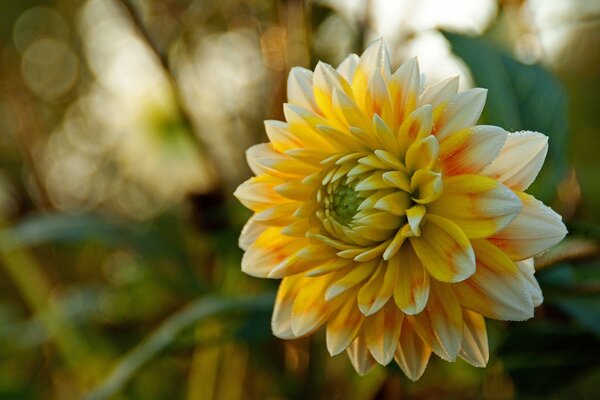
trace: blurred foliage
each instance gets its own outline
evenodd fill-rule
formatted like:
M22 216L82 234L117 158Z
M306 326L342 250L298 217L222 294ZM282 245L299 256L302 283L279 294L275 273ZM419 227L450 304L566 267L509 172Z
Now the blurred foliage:
M0 399L350 399L442 398L525 399L595 399L600 391L600 184L596 150L599 143L600 55L599 5L584 0L451 2L455 13L446 12L449 2L433 0L414 3L402 1L198 0L31 0L0 2L0 352ZM394 364L358 378L345 356L328 357L322 333L310 339L283 342L271 336L269 319L277 283L242 275L237 237L249 213L231 197L232 189L249 176L242 152L251 145L265 140L261 120L282 117L287 71L295 64L313 68L318 59L335 64L349 52L358 52L382 34L398 58L394 64L416 54L432 80L449 71L460 71L464 87L472 84L490 89L482 122L514 129L540 130L550 136L549 160L532 190L563 215L571 233L564 242L535 261L545 300L533 320L516 324L488 320L491 356L487 369L476 369L461 361L451 364L434 357L418 383L410 383Z

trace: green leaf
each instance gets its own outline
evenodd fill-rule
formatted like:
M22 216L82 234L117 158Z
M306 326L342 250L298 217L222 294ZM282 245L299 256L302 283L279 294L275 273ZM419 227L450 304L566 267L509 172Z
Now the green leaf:
M541 175L532 188L533 193L545 200L551 200L556 195L556 186L565 175L567 168L567 159L566 155L568 122L566 93L552 74L540 65L527 65L515 60L512 56L489 43L485 39L468 37L448 32L442 32L451 45L453 52L465 62L470 69L476 85L489 89L483 122L503 127L509 131L528 130L542 132L550 137L548 158Z

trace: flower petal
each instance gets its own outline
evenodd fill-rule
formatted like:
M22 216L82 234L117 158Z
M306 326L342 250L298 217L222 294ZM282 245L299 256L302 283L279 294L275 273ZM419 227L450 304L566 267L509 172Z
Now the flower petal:
M398 344L403 318L403 314L393 302L388 302L381 310L365 319L364 330L365 340L370 352L377 362L383 365L387 365L393 358Z
M325 295L325 299L329 301L346 291L354 287L368 278L373 272L377 266L377 261L371 261L369 262L360 263L351 268L339 279L333 282L327 289Z
M279 204L290 201L279 195L274 189L275 186L281 182L281 180L265 175L260 175L262 176L253 177L239 185L235 192L233 194L244 206L256 212L259 212L276 204Z
M414 316L409 316L414 328L424 341L430 345L435 353L443 359L449 361L454 361L459 353L462 340L463 322L461 305L458 300L450 285L432 280L428 304L424 311Z
M303 286L298 293L292 307L292 313L291 330L295 337L301 337L312 333L320 327L326 321L329 316L331 304L325 301L324 293L335 273L315 278L306 278Z
M436 280L446 282L459 282L469 277L475 272L475 255L467 237L459 227L448 219L434 215L427 214L426 224L422 227L422 237L411 237L410 242L415 252L427 270Z
M497 158L481 172L497 179L512 189L523 191L534 181L542 166L548 150L548 137L538 132L526 131L509 133L506 141Z
M295 276L287 277L283 279L279 287L276 298L271 323L272 331L275 336L282 339L294 339L295 337L291 329L292 313L292 308L297 295L299 291L308 278L297 275Z
M359 334L356 338L346 350L349 358L353 366L359 375L364 376L374 368L377 364L376 360L372 356L369 351L363 334Z
M360 60L356 68L352 83L352 88L357 105L363 110L370 79L375 72L379 72L385 80L391 75L391 64L385 43L382 39L378 39L369 45L362 55L360 56Z
M543 303L543 295L540 287L538 282L534 276L535 270L533 257L525 260L516 262L516 264L524 278L529 290L532 300L534 307L537 307Z
M500 231L516 218L523 207L521 200L514 192L494 179L478 175L459 175L444 179L444 191L440 198L428 206L428 213L439 215L449 219L459 226L469 238L484 238L489 237Z
M332 315L327 322L326 337L327 348L331 356L335 356L347 348L356 336L365 318L356 305L356 300L354 295L342 296L335 301L342 305Z
M473 276L467 280L453 286L461 304L465 307L481 314L487 317L502 320L512 320L516 321L525 320L533 317L533 307L532 298L528 287L517 266L499 249L487 240L473 240L472 244L477 256L477 270Z
M523 260L536 255L544 251L558 243L564 238L567 233L565 225L563 224L561 216L532 196L522 193L518 194L523 203L523 209L513 221L505 228L490 239L493 243L501 249L513 260Z
M371 315L379 311L392 296L394 287L397 280L398 268L390 267L387 262L381 262L379 266L372 275L370 279L359 289L357 298L360 311L367 316Z
M420 313L425 307L429 298L430 286L430 280L429 275L416 255L413 249L409 246L402 246L399 254L391 259L388 263L389 266L393 266L399 270L395 288L393 293L396 304L405 314L414 315Z
M440 144L440 160L444 174L448 176L466 174L474 174L478 173L487 165L497 158L500 151L506 140L508 133L500 127L480 125L465 129L447 137Z
M255 277L266 278L270 277L271 271L293 254L309 243L307 241L281 235L281 228L277 227L270 227L258 236L255 242L249 246L242 257L241 268L244 273Z
M439 120L435 120L435 136L441 141L447 136L453 133L472 126L476 123L479 118L484 107L487 95L487 89L478 88L474 88L458 94L453 97L450 101L440 117Z
M396 130L407 116L415 110L420 92L421 88L420 81L420 73L418 63L416 58L412 58L402 64L391 77L389 81L389 90L394 112L395 119L391 125L392 130Z
M338 65L337 70L341 76L345 78L348 83L351 84L355 73L356 68L360 60L359 56L355 54L350 54Z
M290 71L287 82L287 96L289 104L294 104L317 113L320 111L315 100L313 92L313 71L300 67L293 67Z
M435 111L438 107L445 108L450 101L457 93L459 86L459 76L454 77L448 78L432 85L426 87L420 97L418 104L420 106L427 104L431 105Z
M474 366L482 368L486 366L489 359L489 350L486 326L483 316L467 309L463 309L463 337L459 356Z
M257 240L258 236L260 236L265 230L270 228L266 225L256 222L252 216L244 226L240 234L238 244L241 249L247 250L249 246Z
M431 353L431 347L418 336L409 322L407 318L404 318L399 341L395 356L395 360L407 377L413 381L417 381L423 374L428 363Z

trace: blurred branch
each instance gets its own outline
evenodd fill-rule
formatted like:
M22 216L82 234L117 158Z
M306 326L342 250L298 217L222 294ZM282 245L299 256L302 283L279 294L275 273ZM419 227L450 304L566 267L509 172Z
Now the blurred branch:
M168 55L160 49L157 42L153 39L140 14L131 0L118 0L124 11L131 21L134 29L141 38L145 41L152 52L159 62L165 76L168 80L172 89L175 102L182 119L192 134L193 138L197 145L199 150L210 163L214 170L218 170L218 163L214 162L206 144L202 140L201 136L195 133L193 119L188 110L185 100L182 95L174 73L169 62ZM216 181L216 187L220 185L221 175L219 172Z
M99 400L108 398L118 393L143 365L169 346L183 330L195 324L228 312L268 311L272 306L274 295L269 293L250 298L225 298L218 296L203 297L193 302L180 311L174 314L165 321L152 333L138 345L125 355L118 363L106 380L84 398L88 400Z

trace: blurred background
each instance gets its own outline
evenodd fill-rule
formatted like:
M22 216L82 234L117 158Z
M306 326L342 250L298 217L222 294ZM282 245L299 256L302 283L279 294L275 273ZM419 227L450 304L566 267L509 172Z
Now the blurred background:
M0 1L0 399L389 399L406 398L429 399L597 399L600 392L600 165L600 0L422 0L78 0ZM537 270L546 299L533 320L521 323L488 321L491 355L487 369L477 369L460 360L451 365L433 356L422 380L411 384L394 364L358 378L345 355L329 358L322 333L308 339L284 342L272 337L269 320L277 282L252 278L241 273L237 236L249 214L230 194L249 174L243 151L252 144L266 141L262 120L281 119L287 73L292 66L314 67L318 59L336 66L349 52L361 53L370 41L384 36L396 66L416 55L429 82L459 74L462 89L477 86L489 88L488 101L482 121L513 130L538 130L550 136L549 160L531 192L562 214L571 233L563 243L537 259Z

